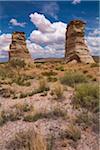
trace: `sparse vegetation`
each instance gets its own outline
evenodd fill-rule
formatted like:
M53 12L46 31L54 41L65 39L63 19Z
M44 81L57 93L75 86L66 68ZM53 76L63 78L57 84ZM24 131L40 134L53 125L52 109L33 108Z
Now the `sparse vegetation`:
M37 93L41 93L42 92L50 90L49 89L47 82L48 81L44 78L42 79L40 79L39 82L39 86L37 90Z
M73 102L74 102L75 105L78 105L87 109L94 112L98 112L99 110L99 88L98 84L88 83L89 84L82 83L84 84L77 85L76 90L76 91Z
M42 72L42 75L45 76L53 76L57 75L57 73L51 70L49 71Z
M93 120L93 118L91 113L87 112L83 112L79 114L76 119L76 123L77 123L82 126L85 127L86 127L90 126L93 122L92 118Z
M64 67L62 66L58 66L60 67L56 67L56 70L60 71L64 71Z
M63 97L64 90L62 85L58 82L57 82L54 84L53 85L51 89L51 95L55 95L57 99L59 99Z
M92 66L90 67L99 67L99 63L94 63L90 65Z
M34 113L34 112L25 116L24 117L24 121L33 122L34 122L40 119L46 118L50 118L61 117L65 118L67 116L66 112L65 112L58 107L55 107L52 111L45 113L47 112Z
M60 80L62 84L67 84L65 85L73 86L79 83L89 82L88 81L89 79L81 72L66 72L62 78Z
M65 129L65 134L66 138L72 139L72 140L76 142L77 141L81 138L81 132L78 127L75 126L71 124L72 125L67 126L66 131Z

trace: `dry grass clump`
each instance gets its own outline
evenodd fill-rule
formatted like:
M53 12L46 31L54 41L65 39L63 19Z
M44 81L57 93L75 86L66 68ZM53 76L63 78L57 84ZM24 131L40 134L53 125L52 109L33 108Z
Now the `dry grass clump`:
M30 81L26 81L30 78L26 78L26 76L25 76L19 75L21 76L16 76L16 78L12 78L14 79L12 81L17 84L21 86L30 86L31 85Z
M39 82L39 86L37 90L37 93L41 93L42 92L50 90L49 89L47 81L44 77L43 79L40 79Z
M58 82L57 82L53 84L51 90L51 95L57 96L56 97L57 99L62 98L64 93L64 90L62 85Z
M50 76L49 75L47 79L49 83L50 82L56 82L58 80L57 77Z
M0 88L0 96L5 97L3 98L8 98L14 94L14 91L12 89L8 88Z
M71 139L76 142L81 138L81 132L78 127L75 126L71 124L68 126L67 127L65 131L65 137L69 139Z
M61 83L66 85L73 86L80 83L88 82L89 79L81 72L75 72L71 71L73 72L70 71L68 73L67 71L61 79L60 78Z
M0 113L0 125L2 125L8 121L13 121L20 120L22 115L22 112L18 111L20 110L13 109L12 110L4 111L2 110Z
M89 110L93 112L98 112L99 110L99 88L98 84L89 83L85 84L86 83L78 85L76 87L76 92L74 96L74 100L73 101L76 106L80 106Z
M91 67L99 67L99 63L95 63L91 64L90 68Z
M26 103L21 104L19 103L17 104L16 104L8 110L4 111L6 110L1 110L0 113L0 125L2 125L8 121L14 121L19 120L23 118L25 112L33 111L34 109L34 107L33 106Z
M43 136L39 131L38 134L35 130L30 128L30 129L20 131L15 133L15 134L12 139L7 142L6 149L12 150L10 149L17 150L45 150L47 149L46 142Z
M81 113L78 115L77 114L76 123L77 123L82 126L85 127L86 127L90 126L93 122L92 118L93 120L92 115L92 114L88 112L83 112Z
M34 110L34 106L25 102L23 103L18 103L13 106L13 108L15 108L23 112L33 111Z
M56 70L60 71L64 71L64 67L62 66L58 66L57 68L56 66Z
M57 73L51 70L49 71L42 72L42 75L45 76L53 76L57 75Z
M99 117L98 113L95 114L88 112L85 111L84 113L84 111L78 115L77 116L76 120L75 121L78 125L84 128L90 127L89 128L91 127L95 133L96 132L99 133Z
M26 115L25 115L23 120L26 121L30 122L34 122L40 119L47 118L45 119L56 118L60 117L65 118L67 115L68 114L64 111L59 108L61 107L56 106L55 108L48 112L43 112L45 111L41 112L35 112L35 110L32 112Z

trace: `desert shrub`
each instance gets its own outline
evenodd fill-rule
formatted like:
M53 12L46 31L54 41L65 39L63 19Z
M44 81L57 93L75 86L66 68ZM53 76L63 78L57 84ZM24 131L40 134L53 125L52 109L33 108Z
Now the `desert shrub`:
M64 67L62 66L58 66L60 67L56 67L56 70L63 71L64 71Z
M47 118L49 118L47 119L58 117L56 118L61 117L65 118L66 117L66 113L58 107L55 107L52 111L45 113L47 112L42 112L34 114L35 113L31 113L23 117L25 118L22 120L30 122L34 122L40 119Z
M0 91L0 95L3 97L7 98L14 94L14 91L9 88L1 88Z
M44 114L40 113L36 113L38 114L33 115L35 114L30 114L25 116L24 119L24 121L33 122L34 122L45 117Z
M48 76L47 80L49 81L47 82L56 82L58 79L56 77Z
M70 125L66 128L65 133L66 138L71 139L76 142L77 141L81 138L81 132L78 128L78 127L75 126L71 124L72 125Z
M51 135L49 139L48 138L47 150L52 150L53 148L54 139L54 135Z
M1 111L1 113L2 123L6 123L8 121L15 121L21 119L22 114L21 113L20 111L16 109L12 109L12 110L5 111Z
M45 76L53 76L57 75L57 73L51 70L50 71L42 72L42 75Z
M13 108L15 108L21 112L27 112L32 110L33 112L34 108L33 105L31 105L25 102L26 103L18 103L13 106Z
M6 80L8 78L12 78L14 76L13 72L9 67L5 66L6 67L1 67L0 70L0 77L3 81L6 77Z
M63 97L64 89L63 91L63 86L58 82L57 82L54 84L53 85L51 89L51 95L55 95L57 97L55 98L59 98L58 99Z
M20 76L22 75L18 76L17 77L13 79L13 82L21 86L30 86L31 85L30 81L27 81L26 76Z
M87 84L85 83L83 84L77 85L76 88L76 92L74 96L74 100L73 101L75 105L78 105L87 109L91 111L98 112L99 110L99 88L98 84L88 83Z
M91 67L99 67L99 63L95 63L91 64L90 68Z
M89 79L82 73L80 72L66 72L62 78L60 80L62 84L65 84L70 86L74 86L76 84L81 83L88 82Z
M78 116L77 114L76 122L79 126L80 125L84 128L90 127L89 128L91 127L95 132L99 132L99 115L97 113L95 114L88 112L81 112Z
M36 65L35 64L36 68L41 68L42 64L43 63L35 63Z
M88 112L84 112L80 113L78 116L77 114L76 123L77 123L82 126L85 127L86 127L90 126L93 122L92 118L93 120L92 116L93 115Z
M45 79L40 79L39 82L39 86L37 90L37 93L41 93L42 92L50 90L49 89L47 82L48 81L44 78Z
M19 98L23 98L28 97L29 94L27 93L20 93Z
M3 116L3 111L0 111L0 126L2 126L6 121Z
M10 60L10 62L9 62L12 67L17 69L20 68L24 68L26 64L24 60L22 59L17 58L15 59Z

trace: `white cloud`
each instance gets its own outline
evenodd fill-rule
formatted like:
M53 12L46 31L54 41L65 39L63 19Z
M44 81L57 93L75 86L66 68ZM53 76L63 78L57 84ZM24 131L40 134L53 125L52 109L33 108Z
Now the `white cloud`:
M28 40L28 46L29 48L34 54L33 56L35 57L37 55L41 55L43 57L47 56L56 57L62 57L64 55L64 51L65 35L66 27L67 25L65 23L61 22L56 22L52 23L47 19L46 19L44 15L36 13L32 14L30 16L32 22L37 28L37 30L33 30L31 33L29 38L30 42ZM38 54L35 55L35 53L36 53Z
M94 36L92 37L99 36L100 34L100 29L94 29L93 32L89 32L89 36Z
M99 37L100 33L100 29L94 29L94 31L90 32L89 33L87 37L86 37L88 45L92 54L95 55L99 55L100 57L100 35Z
M25 27L26 23L24 22L19 22L15 19L13 17L10 21L10 23L14 26L16 26Z
M1 29L0 31L0 35L2 33Z
M73 4L78 4L82 1L80 0L73 0L72 3Z
M87 41L90 49L91 54L95 55L99 55L100 57L100 37L87 37Z
M8 51L9 50L9 46L11 42L11 34L3 34L1 35L0 36L0 50L3 50Z
M32 19L30 19L33 24L37 27L39 31L44 32L51 32L55 31L51 28L51 24L49 20L45 18L45 16L41 14L35 13L34 14L30 14L30 16L28 16Z
M57 15L59 11L59 4L58 6L57 2L48 2L48 4L44 4L42 9L42 13L45 14L46 14L53 18L58 19L58 15Z

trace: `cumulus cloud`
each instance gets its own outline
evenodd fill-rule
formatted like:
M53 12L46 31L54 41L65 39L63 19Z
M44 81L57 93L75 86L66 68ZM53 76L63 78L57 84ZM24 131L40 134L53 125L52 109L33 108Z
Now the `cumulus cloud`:
M100 33L100 29L95 29L91 32L89 32L88 36L86 38L88 44L91 52L93 55L99 55L100 57L100 35L99 37Z
M78 4L82 1L80 0L73 0L72 3L72 4L76 5L74 4Z
M16 26L25 27L26 23L24 22L19 22L15 19L13 17L10 21L10 23L14 26Z
M64 54L64 46L65 38L66 24L62 22L57 22L51 23L44 15L36 13L32 14L30 14L30 19L33 24L37 27L37 30L32 31L30 35L29 40L27 43L28 47L32 52L32 54L33 52L35 57L35 53L36 53L42 56L43 57L47 56L56 57L62 57Z
M0 37L0 50L3 50L8 51L9 50L9 46L11 42L11 34L1 34Z

